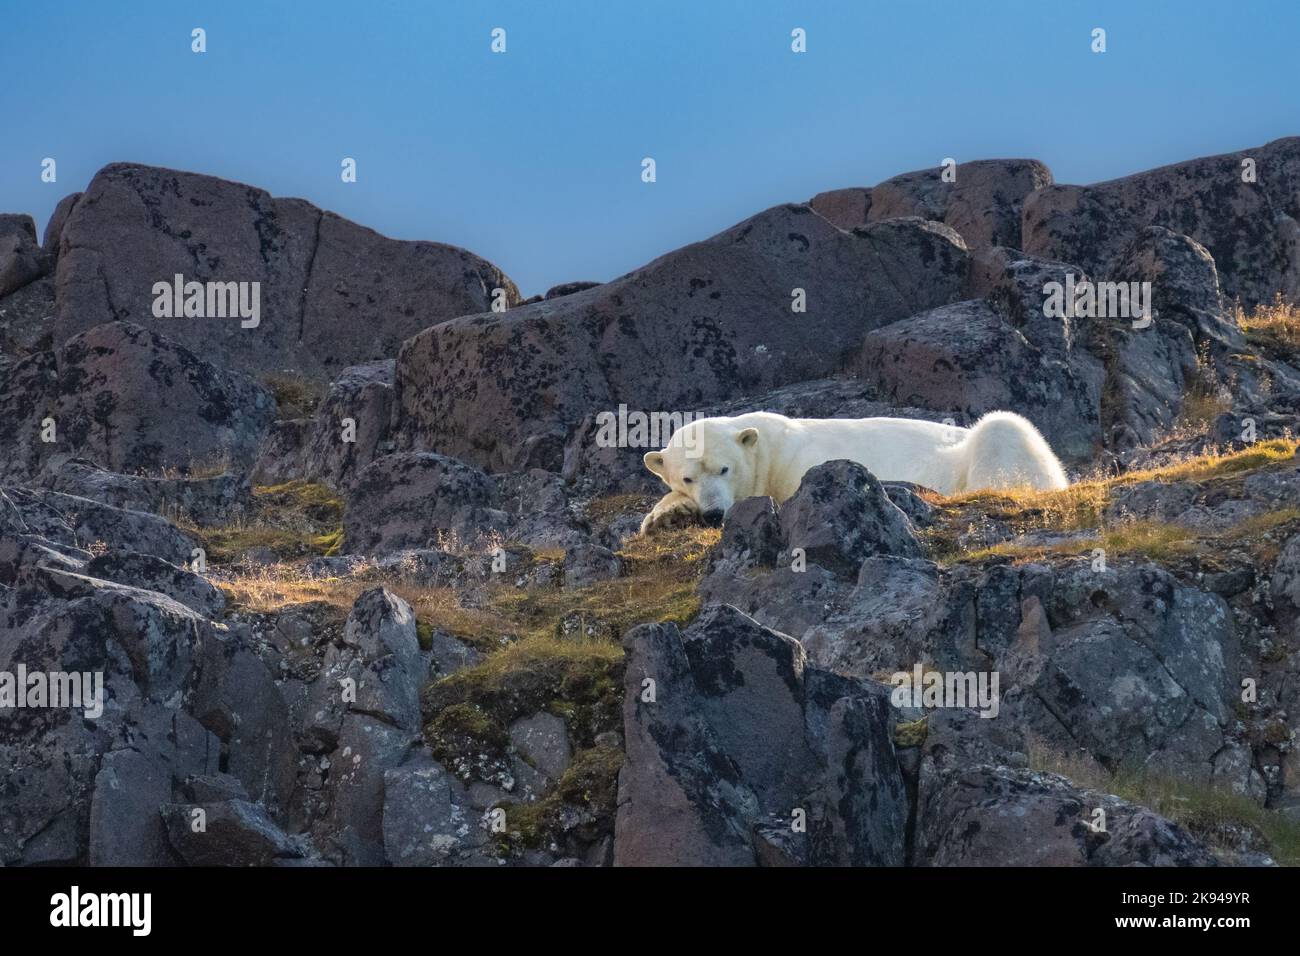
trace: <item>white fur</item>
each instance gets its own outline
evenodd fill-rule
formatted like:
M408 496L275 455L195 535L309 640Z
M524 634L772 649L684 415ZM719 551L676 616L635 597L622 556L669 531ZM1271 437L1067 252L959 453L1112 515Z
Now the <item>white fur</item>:
M1068 487L1064 469L1044 438L1027 419L1008 411L989 412L970 429L919 420L888 418L846 419L794 419L768 412L696 420L675 432L665 449L645 455L645 465L672 489L643 521L643 532L675 514L695 512L717 521L737 500L754 495L769 495L781 502L793 495L807 470L829 460L846 459L862 464L880 480L910 482L947 495L979 489L1003 489L1026 486L1044 490Z

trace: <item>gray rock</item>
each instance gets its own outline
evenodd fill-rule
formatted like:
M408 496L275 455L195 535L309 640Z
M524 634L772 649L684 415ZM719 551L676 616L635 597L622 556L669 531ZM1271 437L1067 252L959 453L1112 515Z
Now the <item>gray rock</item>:
M457 537L469 546L479 542L480 537L509 524L505 514L496 509L496 488L492 480L477 469L444 455L429 453L404 453L382 457L361 470L347 494L344 520L345 550L354 553L381 553L406 548L425 548L438 545L439 534Z
M558 780L571 762L572 754L565 722L553 714L543 711L526 718L521 718L512 723L508 730L512 745L534 768L552 780Z
M965 279L968 255L958 236L940 224L891 219L848 234L804 206L782 206L766 211L712 238L674 252L622 278L593 289L496 314L467 316L431 328L405 343L398 357L396 379L399 448L434 449L496 472L537 467L559 470L569 431L595 409L615 411L621 402L634 409L683 411L838 372L865 330L956 299ZM791 319L792 289L806 289L808 311Z
M117 163L100 169L62 223L58 263L59 315L57 335L60 342L101 323L127 319L161 333L224 367L261 371L295 369L320 380L346 366L392 357L404 339L439 321L490 308L494 289L503 289L507 306L519 301L514 283L488 262L461 249L436 243L395 241L297 199L277 199L256 188L211 177L155 167ZM233 318L154 319L152 287L181 273L187 281L260 282L260 325L249 329Z
M127 472L175 469L183 472L216 462L250 464L263 432L275 416L275 403L269 392L243 374L219 369L184 347L142 327L124 322L107 322L68 339L58 351L59 397L55 418L60 431L56 450L83 456L111 470Z
M203 804L171 804L162 808L162 815L172 847L187 865L241 867L270 865L279 858L301 856L299 848L270 818L259 805L239 799Z
M302 448L302 461L296 476L323 482L336 489L345 488L358 471L376 458L393 451L388 433L393 394L394 361L389 360L345 368L331 384L325 398L317 409ZM353 440L344 441L344 422L347 418L353 422Z
M1063 352L1046 350L1031 342L1025 332L1042 332L1041 323L1017 330L985 300L949 304L867 333L857 365L858 374L876 385L882 395L900 404L921 406L952 413L956 424L972 425L983 413L999 409L1013 409L1031 420L1059 453L1069 459L1090 458L1100 440L1100 397L1103 374L1100 364L1091 359L1078 366ZM1054 346L1064 341L1058 327L1049 339Z
M53 547L85 549L102 545L117 550L132 550L157 557L176 565L187 563L198 543L160 516L118 508L76 496L11 487L3 491L22 522L22 530L46 539Z
M614 846L614 866L726 865L747 867L755 862L749 827L760 814L758 798L742 780L738 767L726 754L710 724L698 710L699 700L681 632L672 624L647 624L627 631L622 642L628 653L625 671L624 726L626 760L620 772Z
M487 832L480 824L480 813L470 802L462 784L428 756L421 754L402 766L388 770L384 773L383 839L386 861L395 866L436 866L487 862L480 850L488 840Z
M893 719L884 689L806 667L800 644L725 605L709 605L683 633L670 625L643 625L626 633L625 716L626 761L620 774L614 853L615 865L664 865L677 864L780 865L897 864L903 862L910 802L892 742Z
M96 776L90 812L88 862L92 866L168 866L177 863L169 845L160 813L161 808L172 801L172 780L170 771L148 755L134 750L119 750L104 755L101 768Z
M859 464L840 459L817 466L805 474L797 492L781 506L780 523L787 549L803 548L809 563L815 563L841 576L854 577L865 558L879 554L919 558L921 549L909 520L891 501L878 480Z
M109 551L94 558L85 565L84 575L164 594L206 618L217 618L225 608L225 598L221 591L204 578L154 556L130 551Z
M48 472L40 477L43 486L60 493L87 498L118 508L184 517L197 523L208 524L234 519L243 515L249 506L251 495L250 483L246 475L235 472L200 478L168 478L118 474L104 469L87 460L71 458L52 465Z
M0 214L0 297L4 297L41 277L46 272L46 261L36 238L34 221L29 215Z
M972 250L996 246L1021 247L1021 210L1027 196L1052 184L1052 173L1037 159L977 160L955 166L955 181L943 182L944 168L937 167L896 176L877 185L871 191L869 218L872 222L895 217L915 216L944 223L958 232Z
M622 558L609 549L595 544L586 544L571 548L566 551L564 562L564 582L566 587L575 588L588 587L598 582L615 578L621 575L623 568Z
M1067 779L1051 774L984 766L950 771L924 783L918 822L917 863L933 866L1214 866L1217 862L1204 846L1181 827L1144 808L1129 804L1118 797L1074 788ZM1099 809L1105 814L1105 832L1095 832L1090 825Z
M1025 197L1023 216L1023 249L1033 254L1078 264L1098 278L1131 281L1137 277L1106 274L1120 251L1148 226L1161 226L1192 237L1213 255L1226 294L1248 306L1270 301L1278 291L1291 300L1300 290L1300 272L1297 268L1297 180L1300 176L1300 139L1293 137L1234 153L1196 159L1089 186L1049 186ZM1243 159L1255 160L1258 181L1243 182Z

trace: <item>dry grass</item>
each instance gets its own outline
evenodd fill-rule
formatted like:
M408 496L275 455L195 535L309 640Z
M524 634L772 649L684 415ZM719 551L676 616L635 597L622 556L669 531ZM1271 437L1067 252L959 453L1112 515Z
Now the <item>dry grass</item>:
M1255 849L1269 853L1280 865L1300 866L1300 824L1288 820L1277 812L1264 808L1248 797L1207 785L1180 780L1138 769L1107 770L1090 758L1064 756L1032 741L1028 755L1031 769L1061 775L1080 787L1114 795L1135 804L1147 807L1185 827L1215 850L1238 850L1244 838Z
M721 533L715 529L693 527L630 542L620 554L625 564L625 576L578 589L551 585L521 590L510 581L487 580L478 607L463 607L456 589L421 584L398 569L384 572L371 564L345 577L311 577L296 565L285 563L228 572L219 583L235 606L260 611L272 611L312 601L322 601L348 610L363 591L382 584L411 604L422 626L444 629L481 649L492 650L506 645L553 649L581 638L594 638L621 654L616 642L623 629L647 621L688 622L700 605L696 589L702 560Z
M1239 306L1235 309L1237 322L1250 342L1267 350L1293 356L1300 355L1300 306L1284 301L1279 292L1272 303L1256 307L1252 312L1247 313Z
M245 517L220 526L199 526L182 519L178 524L201 541L210 563L218 567L231 565L251 551L267 550L281 560L336 554L342 543L343 502L334 491L323 485L300 481L294 481L278 485L253 488L250 513Z
M306 418L312 415L326 394L325 386L308 378L288 372L266 374L261 381L271 392L277 403L277 419L284 420Z
M1294 461L1298 441L1289 438L1262 441L1246 449L1232 452L1212 451L1155 468L1136 470L1119 475L1087 477L1060 491L1019 490L974 492L945 498L928 492L923 496L938 509L943 520L925 534L934 553L942 560L981 560L1000 556L1030 561L1051 554L1081 554L1101 547L1112 553L1142 553L1158 560L1173 559L1195 550L1196 533L1173 522L1106 520L1106 510L1116 489L1142 482L1223 482L1252 471ZM955 542L960 532L976 527L981 520L1005 523L1016 536L1037 532L1095 532L1077 540L1039 546L1010 541L987 547L962 551ZM1255 519L1216 537L1243 537L1289 519L1286 508Z
M1208 343L1198 348L1196 374L1188 384L1172 437L1199 434L1220 415L1232 408L1232 388L1221 380L1209 353Z

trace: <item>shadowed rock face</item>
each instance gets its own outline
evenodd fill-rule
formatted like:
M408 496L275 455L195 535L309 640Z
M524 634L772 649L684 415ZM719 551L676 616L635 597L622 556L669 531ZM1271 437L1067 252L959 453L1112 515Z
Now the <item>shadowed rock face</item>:
M1119 255L1140 230L1148 226L1162 226L1195 239L1213 255L1225 293L1248 306L1271 299L1276 292L1293 299L1300 289L1300 138L1292 137L1238 152L1197 159L1090 186L1055 185L1036 191L1025 198L1022 227L1024 251L1082 266L1098 279L1121 278L1107 275ZM1243 182L1244 159L1255 161L1256 182Z
M78 200L62 207L56 236L58 312L57 342L104 322L126 318L201 351L209 359L244 370L296 369L317 378L352 364L393 357L402 340L439 321L491 307L493 288L503 289L507 306L518 302L517 288L498 268L465 250L437 243L396 241L297 199L278 199L257 188L202 175L131 164L111 164L98 173ZM261 323L255 328L241 328L238 318L154 318L152 285L180 273L187 281L260 282Z
M559 470L568 429L593 409L614 409L620 401L633 408L691 410L706 402L733 398L841 370L866 331L958 297L969 259L961 238L940 224L906 219L874 224L850 233L837 228L806 206L788 205L770 209L710 239L673 252L620 279L592 289L495 315L468 316L430 329L404 344L398 359L396 384L401 447L436 449L495 471L534 465ZM790 311L795 289L807 290L807 312Z

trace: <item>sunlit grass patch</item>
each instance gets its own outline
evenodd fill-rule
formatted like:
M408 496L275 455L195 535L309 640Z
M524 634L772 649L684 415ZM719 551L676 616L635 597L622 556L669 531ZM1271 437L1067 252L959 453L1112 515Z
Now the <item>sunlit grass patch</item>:
M1280 292L1271 303L1258 306L1248 313L1238 306L1236 310L1237 322L1250 342L1267 350L1284 353L1300 353L1300 306L1284 301Z
M250 513L223 525L203 526L181 521L183 527L200 540L210 564L217 566L232 564L250 552L267 551L280 560L337 554L342 544L343 501L335 492L323 485L301 481L294 481L278 485L253 488Z
M1183 826L1215 850L1239 850L1243 834L1256 849L1267 853L1281 865L1300 866L1300 824L1261 806L1249 797L1205 784L1187 781L1139 769L1106 770L1094 761L1063 756L1038 746L1031 746L1028 753L1031 769L1059 774L1081 787L1112 794L1137 805L1145 806Z

